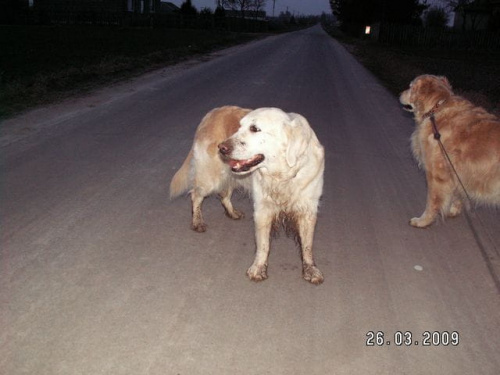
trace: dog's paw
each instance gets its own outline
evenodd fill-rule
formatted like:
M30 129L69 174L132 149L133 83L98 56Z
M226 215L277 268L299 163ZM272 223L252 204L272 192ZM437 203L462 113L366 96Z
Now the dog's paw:
M207 228L207 225L204 223L192 223L191 228L192 230L197 232L200 233L206 232Z
M313 284L318 285L322 283L323 283L324 279L322 272L315 266L311 265L304 265L303 268L303 278L307 281L311 282Z
M461 202L459 202L451 205L448 212L446 216L450 218L452 218L456 217L460 214L462 210L462 206Z
M226 211L226 215L230 218L234 220L238 220L244 218L244 213L235 209L231 212Z
M414 227L421 228L425 228L432 224L432 221L427 220L420 217L419 218L415 217L410 220L409 224Z
M247 275L250 279L250 280L258 282L267 279L267 265L257 265L253 264L247 271Z

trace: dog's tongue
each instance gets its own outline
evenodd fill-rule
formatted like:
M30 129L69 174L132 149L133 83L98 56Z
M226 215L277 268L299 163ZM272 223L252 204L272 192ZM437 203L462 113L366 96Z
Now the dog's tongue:
M228 163L230 165L231 169L236 170L240 169L245 163L245 161L243 160L229 160Z
M230 165L232 171L235 172L243 172L247 171L253 166L252 163L253 159L248 159L246 160L231 160L227 163Z
M258 164L264 160L264 156L260 154L258 154L252 158L244 160L228 160L227 162L231 168L232 172L245 172L249 170L254 166Z

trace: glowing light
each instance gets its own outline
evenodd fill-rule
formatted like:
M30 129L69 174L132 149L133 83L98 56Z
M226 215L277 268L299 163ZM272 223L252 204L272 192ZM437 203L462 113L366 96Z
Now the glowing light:
M371 26L366 26L365 29L365 35L369 35L371 32Z

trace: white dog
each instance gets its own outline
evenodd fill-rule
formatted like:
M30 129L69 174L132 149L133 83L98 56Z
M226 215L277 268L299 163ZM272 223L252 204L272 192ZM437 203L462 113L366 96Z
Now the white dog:
M266 280L269 249L270 230L278 223L290 225L296 232L302 252L303 278L314 284L323 283L323 275L314 263L312 248L319 200L322 193L324 164L324 151L315 134L304 117L294 113L286 113L276 108L261 108L253 111L236 107L227 107L216 108L206 115L197 129L193 146L182 166L173 178L170 187L171 199L191 188L193 210L192 229L201 232L207 230L201 214L201 204L204 198L213 193L219 193L228 217L239 219L243 215L233 208L230 199L233 188L242 187L250 192L254 203L254 217L257 249L255 259L247 274L252 281Z

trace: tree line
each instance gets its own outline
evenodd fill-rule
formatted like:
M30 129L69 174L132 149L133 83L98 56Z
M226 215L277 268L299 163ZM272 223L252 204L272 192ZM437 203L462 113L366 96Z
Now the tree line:
M476 29L481 19L479 11L492 3L487 0L442 0L438 6L435 2L431 5L427 0L329 0L332 12L340 22L342 30L358 35L364 26L379 23L402 25L423 26L431 28L447 28L451 11L459 14L463 20L467 20L468 27L472 30ZM500 14L493 11L488 25L490 30L498 30L500 26ZM462 26L465 31L466 22Z
M423 11L428 7L426 0L422 3L418 0L329 0L333 14L343 23L362 24L368 25L377 22L384 22L400 24L413 24L418 23Z

